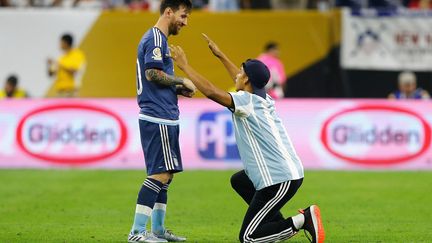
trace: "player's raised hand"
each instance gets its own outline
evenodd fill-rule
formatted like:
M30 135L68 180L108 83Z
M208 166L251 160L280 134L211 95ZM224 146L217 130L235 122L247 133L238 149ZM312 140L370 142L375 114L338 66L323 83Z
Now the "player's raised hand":
M182 69L188 64L188 62L186 56L186 55L183 50L180 46L177 46L171 45L169 49L170 49L171 57L176 63L179 68Z
M215 56L219 58L223 55L223 53L219 48L214 41L209 38L206 34L202 33L202 34L204 38L207 42L210 49Z

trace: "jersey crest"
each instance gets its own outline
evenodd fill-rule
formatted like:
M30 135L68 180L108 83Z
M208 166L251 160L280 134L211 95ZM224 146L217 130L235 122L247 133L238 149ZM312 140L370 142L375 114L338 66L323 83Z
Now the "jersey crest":
M155 47L152 52L153 56L152 54L152 59L158 61L162 61L162 53L160 48L159 47Z

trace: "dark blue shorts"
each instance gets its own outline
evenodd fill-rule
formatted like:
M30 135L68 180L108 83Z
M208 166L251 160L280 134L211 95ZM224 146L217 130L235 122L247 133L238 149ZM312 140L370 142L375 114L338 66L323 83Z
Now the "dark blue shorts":
M179 145L179 125L165 125L151 122L139 119L139 123L141 142L144 153L145 162L147 170L147 174L150 175L166 172L174 173L183 171L182 163Z

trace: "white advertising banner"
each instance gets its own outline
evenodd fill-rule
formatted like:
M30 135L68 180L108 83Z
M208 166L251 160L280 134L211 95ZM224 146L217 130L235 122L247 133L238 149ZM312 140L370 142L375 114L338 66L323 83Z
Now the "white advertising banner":
M309 169L364 170L372 169L421 170L432 170L432 109L430 102L418 101L410 101L396 102L384 100L317 100L292 99L278 101L276 105L277 110L305 167ZM42 100L12 100L0 101L0 168L87 168L120 169L144 169L144 158L141 146L138 122L138 109L135 99L74 99L68 100L54 99ZM241 168L242 164L237 148L230 111L211 101L203 99L181 99L179 102L181 114L180 123L180 143L182 160L185 169L224 169Z
M404 10L379 10L371 9L357 10L343 9L341 52L341 64L343 68L352 69L395 70L432 71L432 11Z

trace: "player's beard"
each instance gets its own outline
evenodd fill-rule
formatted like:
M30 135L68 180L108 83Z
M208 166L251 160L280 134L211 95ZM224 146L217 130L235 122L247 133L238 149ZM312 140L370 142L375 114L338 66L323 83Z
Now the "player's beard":
M169 35L177 35L179 32L179 30L177 22L174 22L170 24L168 29L169 31Z

